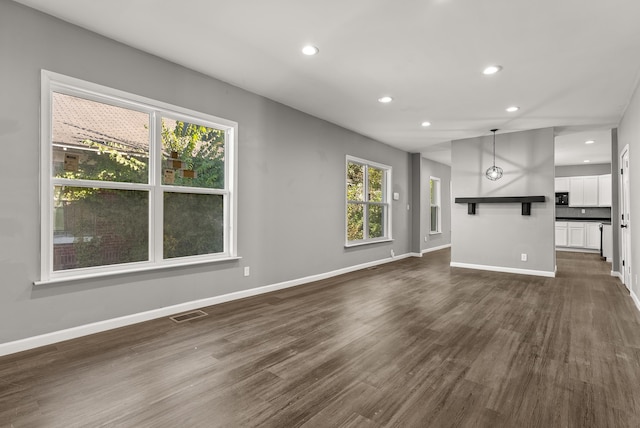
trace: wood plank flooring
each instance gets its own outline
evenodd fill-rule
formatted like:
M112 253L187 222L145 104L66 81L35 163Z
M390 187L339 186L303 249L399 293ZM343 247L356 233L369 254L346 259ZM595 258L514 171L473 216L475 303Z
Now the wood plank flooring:
M449 268L450 251L445 250L269 294L205 308L209 316L180 324L160 319L0 358L0 427L516 427L640 427L640 316L625 288L609 274L610 266L591 254L558 252L557 279Z

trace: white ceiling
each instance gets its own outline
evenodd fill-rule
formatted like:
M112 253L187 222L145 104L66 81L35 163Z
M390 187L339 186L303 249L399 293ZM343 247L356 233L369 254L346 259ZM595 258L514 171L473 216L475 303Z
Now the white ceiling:
M447 163L449 141L489 134L492 127L507 132L554 126L559 135L616 127L637 82L640 65L640 1L634 0L373 0L239 0L227 1L205 0L17 0L22 3L111 38L259 94L409 152L421 152L426 156ZM308 42L319 47L321 53L310 58L299 51ZM488 64L501 64L503 71L490 77L481 73ZM376 102L381 95L391 95L395 100L387 106ZM517 113L504 112L510 104L522 107ZM419 125L425 119L433 123L428 129Z
M566 135L557 136L555 139L555 165L582 165L587 163L592 164L603 164L611 162L611 130L596 130L585 132L573 133ZM586 144L586 141L595 141L591 144ZM590 162L583 162L586 160Z

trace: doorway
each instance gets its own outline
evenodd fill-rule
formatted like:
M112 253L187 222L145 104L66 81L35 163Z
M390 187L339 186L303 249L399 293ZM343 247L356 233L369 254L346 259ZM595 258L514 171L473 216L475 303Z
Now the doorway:
M629 145L624 147L621 156L621 172L620 181L621 199L620 203L621 213L621 219L620 223L621 229L621 246L622 274L622 280L626 287L631 290L632 281L631 270L631 262L630 213L630 197L629 174Z

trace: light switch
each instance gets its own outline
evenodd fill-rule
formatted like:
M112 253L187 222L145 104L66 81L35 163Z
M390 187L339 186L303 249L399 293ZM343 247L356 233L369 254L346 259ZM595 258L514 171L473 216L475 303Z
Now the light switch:
M395 201L399 200L399 194L398 192L394 192L393 195L393 200L397 200Z

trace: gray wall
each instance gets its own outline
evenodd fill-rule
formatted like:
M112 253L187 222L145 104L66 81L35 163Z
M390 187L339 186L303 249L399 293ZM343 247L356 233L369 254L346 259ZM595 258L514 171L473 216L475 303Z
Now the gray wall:
M618 127L618 149L617 156L620 156L625 146L629 145L630 181L630 203L631 219L630 223L631 245L631 256L632 282L633 280L632 291L636 296L640 296L640 285L638 282L638 272L640 269L640 221L636 220L640 215L640 170L640 91L637 86L633 95L622 119ZM614 232L620 233L619 226ZM617 271L621 272L620 267Z
M410 158L408 154L274 102L8 1L1 1L0 6L0 82L3 101L0 105L0 145L4 161L1 169L0 212L0 343L6 342L98 321L331 271L389 257L391 248L399 255L410 251L410 213L405 209L410 197ZM239 122L239 203L238 244L240 261L213 264L35 287L31 283L39 278L39 154L40 148L39 131L40 69L45 69ZM345 221L345 158L347 154L393 166L393 192L400 192L400 200L392 204L394 242L347 249L343 248ZM243 266L251 266L251 277L242 277Z
M423 174L421 166L421 162L422 158L420 153L413 153L411 156L411 167L412 177L411 181L412 189L412 200L411 204L412 220L412 225L411 248L413 254L421 254L422 237L424 233L424 225L423 218L425 214L424 209L425 197L420 189L422 189L423 183Z
M556 177L588 176L610 174L612 170L610 162L605 164L589 164L579 165L557 166L555 168L555 173Z
M612 141L612 196L612 200L611 215L613 236L612 243L613 247L612 268L612 272L621 272L620 267L620 235L619 237L620 224L619 187L620 187L619 180L620 177L619 170L618 140L618 132L617 128L611 129Z
M422 203L421 207L424 212L421 218L421 249L424 250L441 246L451 244L451 194L450 190L451 178L451 167L422 157ZM442 233L429 235L430 225L430 211L429 180L431 176L440 178L441 182L441 227ZM425 236L428 240L425 242Z
M467 205L454 203L452 207L452 262L502 268L520 269L553 272L555 268L554 215L555 201L554 196L554 128L496 135L496 164L504 169L504 176L499 181L493 182L485 178L484 173L492 164L492 136L452 141L452 171L453 197L522 196L546 196L546 202L532 204L531 216L521 216L521 204L478 204L476 216L467 214ZM528 262L520 262L521 253L528 253Z

